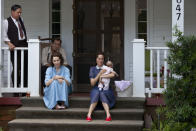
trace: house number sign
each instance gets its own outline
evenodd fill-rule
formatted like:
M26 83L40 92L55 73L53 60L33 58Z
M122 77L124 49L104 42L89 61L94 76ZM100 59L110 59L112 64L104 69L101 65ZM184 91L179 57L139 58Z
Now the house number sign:
M184 0L172 0L172 29L174 26L178 26L176 27L182 32L184 32ZM176 38L174 37L171 39L175 40Z
M175 25L179 26L183 26L184 22L184 0L172 0L172 21L174 22L171 22Z
M177 21L179 21L179 18L180 20L182 13L183 9L182 5L183 7L182 2L182 0L176 0L176 9Z

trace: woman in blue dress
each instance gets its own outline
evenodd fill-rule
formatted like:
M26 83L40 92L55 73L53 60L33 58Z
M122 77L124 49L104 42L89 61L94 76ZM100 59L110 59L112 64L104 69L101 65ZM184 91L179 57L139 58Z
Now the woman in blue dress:
M66 109L64 108L68 107L68 86L71 84L70 75L69 69L67 67L63 66L64 61L62 56L60 53L56 52L51 56L51 64L52 66L47 68L47 69L45 77L45 82L46 86L44 89L44 95L43 99L45 104L47 108L52 109Z
M91 121L92 120L91 115L96 106L97 106L98 102L101 102L104 109L106 113L106 121L111 121L110 108L112 108L114 106L115 102L115 98L114 93L111 87L107 90L99 90L98 85L99 80L101 75L107 71L105 70L101 70L101 69L104 64L104 55L102 53L98 53L96 59L96 61L97 65L90 68L89 76L90 78L90 83L93 88L92 89L90 93L91 102L87 116L86 120L89 121ZM115 77L115 73L111 73L103 77L107 78L111 78Z

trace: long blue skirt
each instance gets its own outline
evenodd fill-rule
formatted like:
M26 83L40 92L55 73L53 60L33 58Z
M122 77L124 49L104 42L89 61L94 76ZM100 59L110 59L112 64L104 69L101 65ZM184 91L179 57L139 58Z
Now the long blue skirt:
M68 88L65 82L65 81L61 84L57 81L59 80L54 80L50 85L50 86L44 88L44 95L43 99L45 104L47 108L52 109L54 108L58 101L63 101L66 107L68 107Z
M107 103L110 109L111 108L115 105L116 100L115 99L114 93L112 89L113 88L109 88L109 90L104 90L100 91L98 87L97 86L93 87L93 88L90 93L91 103L91 104L94 103L98 102L98 103L102 102L100 103ZM100 109L101 104L98 105L98 109Z

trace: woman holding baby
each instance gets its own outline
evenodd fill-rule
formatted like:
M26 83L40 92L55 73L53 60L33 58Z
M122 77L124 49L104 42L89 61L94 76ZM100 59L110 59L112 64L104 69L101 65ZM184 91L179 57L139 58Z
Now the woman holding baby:
M109 79L115 77L115 72L111 72L107 74L103 74L108 70L102 67L106 66L104 64L104 54L102 53L98 53L96 57L96 63L97 65L90 68L90 70L89 74L90 82L91 86L93 87L90 93L91 102L87 116L86 120L88 121L92 121L91 115L98 103L101 102L102 105L106 113L106 121L111 121L111 115L109 110L114 106L115 102L115 98L114 93L111 87L107 88L104 88L104 86L97 86L101 83L104 85L104 83L100 80L103 78L107 78ZM102 88L104 89L99 89Z

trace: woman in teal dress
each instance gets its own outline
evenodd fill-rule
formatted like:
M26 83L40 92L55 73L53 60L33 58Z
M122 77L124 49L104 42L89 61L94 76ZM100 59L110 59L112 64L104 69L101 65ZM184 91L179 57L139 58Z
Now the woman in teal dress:
M44 89L44 95L43 99L45 104L47 108L52 109L66 109L64 108L68 107L68 86L71 84L70 75L69 69L67 67L63 66L64 61L62 56L60 53L56 52L51 56L51 64L52 66L47 69L45 78L45 82L46 86Z

